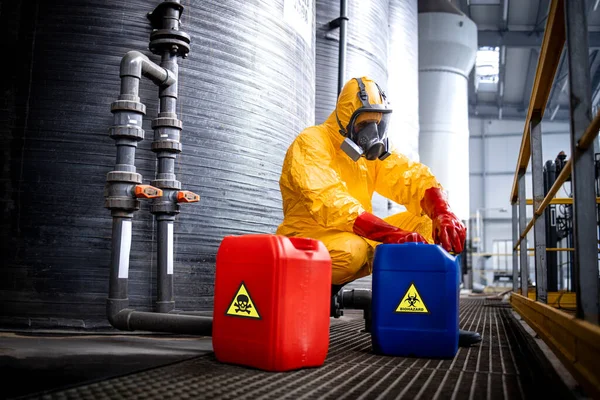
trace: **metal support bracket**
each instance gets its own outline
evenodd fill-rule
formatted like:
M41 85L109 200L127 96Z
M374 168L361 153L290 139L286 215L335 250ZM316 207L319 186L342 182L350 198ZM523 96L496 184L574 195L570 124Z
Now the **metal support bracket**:
M342 21L348 21L349 19L349 18L345 16L341 16L333 20L331 20L328 24L329 28L332 30L341 27L342 23Z

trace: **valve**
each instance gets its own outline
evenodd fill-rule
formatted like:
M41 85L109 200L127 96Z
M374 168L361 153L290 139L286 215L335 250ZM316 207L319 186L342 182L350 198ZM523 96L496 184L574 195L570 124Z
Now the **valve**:
M200 196L190 191L180 191L178 192L177 193L177 202L180 203L188 203L197 202L200 200Z
M148 185L136 185L135 188L135 197L138 198L143 198L148 199L161 197L163 195L163 191L161 189Z

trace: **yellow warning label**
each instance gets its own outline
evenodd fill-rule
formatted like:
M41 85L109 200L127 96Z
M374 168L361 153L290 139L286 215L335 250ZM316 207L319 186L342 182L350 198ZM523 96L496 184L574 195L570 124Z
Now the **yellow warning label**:
M397 313L423 313L428 314L429 312L421 296L413 283L412 282L406 293L398 305L395 311Z
M226 315L257 319L261 319L258 311L252 300L248 291L245 286L244 282L242 282L233 299L226 313Z

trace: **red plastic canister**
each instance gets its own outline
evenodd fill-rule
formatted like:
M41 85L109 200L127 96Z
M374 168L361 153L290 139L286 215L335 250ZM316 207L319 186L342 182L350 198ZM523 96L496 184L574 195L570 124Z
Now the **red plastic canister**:
M216 266L212 343L216 358L221 362L248 366L270 371L283 371L322 365L327 355L329 340L331 273L331 258L324 244L318 240L303 238L290 238L278 235L250 234L239 236L229 236L224 238L217 253Z

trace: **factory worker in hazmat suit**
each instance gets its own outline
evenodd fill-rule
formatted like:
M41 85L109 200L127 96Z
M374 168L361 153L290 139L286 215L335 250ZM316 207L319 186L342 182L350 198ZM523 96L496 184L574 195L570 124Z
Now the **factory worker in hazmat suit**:
M392 111L387 104L385 94L375 82L367 77L350 79L342 89L335 108L323 124L307 128L299 134L287 150L279 183L283 199L284 219L277 230L277 234L292 237L304 237L318 239L328 248L332 261L332 295L336 294L344 284L371 274L375 246L380 243L398 243L415 242L440 244L447 252L462 253L467 229L451 210L442 187L428 167L388 149L387 128ZM407 211L382 219L372 214L371 200L374 192L405 206ZM477 333L460 331L460 344L472 344L481 340Z

